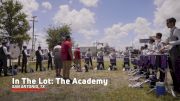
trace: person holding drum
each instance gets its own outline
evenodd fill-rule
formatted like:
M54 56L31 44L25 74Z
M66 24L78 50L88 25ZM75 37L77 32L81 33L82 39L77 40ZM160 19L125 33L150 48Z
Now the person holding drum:
M116 66L115 68L116 64L116 54L115 49L113 49L109 56L110 60L110 65L111 63L110 68L110 70L117 70Z
M162 40L161 39L162 37L162 33L156 33L155 42L155 48L156 62L156 67L158 68L159 66L160 70L160 72L159 70L160 74L159 78L161 82L164 82L165 77L165 73L161 70L164 68L160 68L161 66L161 55L163 55L161 51L161 50L164 46Z
M99 52L97 54L97 61L98 65L97 66L97 70L104 70L105 69L104 66L104 55L102 47Z
M130 53L128 49L127 47L124 53L124 62L123 67L126 67L126 65L130 66L130 60L129 62Z
M179 93L180 93L180 64L179 66L180 62L180 29L176 27L176 19L174 18L170 18L166 20L167 26L169 29L170 27L170 36L167 38L166 43L167 44L164 48L163 47L161 51L163 52L164 51L167 49L169 49L169 53L170 57L168 63L169 61L169 67L173 82L174 90L175 91Z
M87 51L85 54L85 58L87 58L87 59L86 63L88 64L88 67L90 63L91 65L91 69L93 69L92 57L92 53L89 47Z
M2 42L2 46L0 48L0 65L1 63L0 68L0 75L1 77L2 68L4 71L4 76L8 76L7 71L7 63L8 55L10 55L10 54L7 50L7 45L6 47L7 42Z

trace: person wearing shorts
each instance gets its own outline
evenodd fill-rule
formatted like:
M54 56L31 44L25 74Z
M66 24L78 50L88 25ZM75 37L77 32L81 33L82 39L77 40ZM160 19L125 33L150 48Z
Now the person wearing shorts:
M56 77L62 77L61 72L61 70L63 66L61 55L61 43L60 43L54 47L53 52L54 57L54 61L56 72Z

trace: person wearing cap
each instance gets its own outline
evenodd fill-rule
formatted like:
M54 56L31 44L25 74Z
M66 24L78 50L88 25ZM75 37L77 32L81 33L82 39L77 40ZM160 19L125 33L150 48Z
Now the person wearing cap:
M42 71L42 61L43 59L42 54L43 56L41 48L39 45L37 52L36 50L36 72L38 69L38 67L40 67L40 71Z
M22 71L20 72L24 73L23 72L27 73L27 59L28 61L27 57L30 56L27 52L27 46L23 46L22 55Z
M0 59L1 65L0 72L0 76L3 68L4 72L4 76L8 76L7 71L7 63L8 55L10 55L10 54L7 50L7 45L6 47L7 42L3 42L1 47L0 48Z
M61 55L63 63L63 78L66 79L70 79L70 71L72 60L72 56L73 58L72 53L72 48L71 37L70 36L66 36L66 37L63 43L62 42Z

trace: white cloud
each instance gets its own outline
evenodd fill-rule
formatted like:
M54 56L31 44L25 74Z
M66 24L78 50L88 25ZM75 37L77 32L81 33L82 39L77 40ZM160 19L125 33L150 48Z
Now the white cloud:
M83 29L78 32L82 34L87 38L85 39L89 39L87 40L93 39L91 38L99 33L99 31L94 29L88 30L83 30Z
M32 16L32 14L33 12L38 10L39 6L38 2L35 0L16 0L19 1L23 6L23 7L22 11L28 15L28 18L31 18Z
M74 9L69 9L71 8L67 5L61 5L59 8L59 10L55 15L53 19L54 23L57 24L61 24L59 25L65 24L69 24L71 27L73 32L82 34L88 38L89 38L94 35L94 31L95 33L97 32L93 27L95 23L95 14L89 10L85 8L83 8L78 11Z
M144 18L139 17L134 21L136 22L126 24L118 23L120 24L115 24L108 28L104 29L104 33L105 33L103 38L99 41L107 43L105 42L107 42L112 46L124 48L124 47L132 44L132 42L130 42L126 43L121 41L122 39L128 37L126 36L130 36L129 33L135 33L136 35L136 37L132 39L134 44L136 44L136 46L139 42L138 40L141 38L147 38L152 35L155 34L151 28L150 27L151 23L150 23Z
M35 28L34 31L35 31L36 39L35 49L37 49L39 45L40 44L43 49L46 48L48 48L48 45L46 41L46 32L40 31L39 30ZM31 40L29 40L28 45L26 42L23 44L27 45L27 46L30 50L32 47L32 29L28 31L29 36L30 34Z
M73 2L73 0L69 0L69 4L72 4Z
M174 17L178 20L176 21L180 21L180 13L178 13L180 10L180 4L179 0L154 0L154 3L156 7L156 11L154 12L155 16L154 23L155 26L166 27L166 19L170 17ZM180 26L180 22L178 22L177 25Z
M104 33L106 33L102 36L103 38L102 37L101 42L107 42L111 45L115 44L113 43L118 43L120 39L126 37L128 34L128 30L129 32L132 28L132 24L124 25L123 26L120 22L119 24L115 24L113 25L109 28L104 29Z
M96 7L98 4L99 0L80 0L78 1L88 7Z
M45 9L50 10L52 9L52 7L51 3L46 1L47 2L42 2L42 5Z

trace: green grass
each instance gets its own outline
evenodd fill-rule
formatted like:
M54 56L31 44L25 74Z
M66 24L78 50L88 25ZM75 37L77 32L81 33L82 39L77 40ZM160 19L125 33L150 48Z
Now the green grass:
M71 78L86 78L84 79L93 78L103 78L101 79L107 78L109 81L108 86L96 85L61 85L53 84L55 85L50 85L47 87L47 91L41 92L32 93L30 92L23 93L25 92L19 93L15 93L11 92L10 87L11 89L11 79L12 77L0 77L0 101L6 100L7 101L14 101L15 99L18 101L37 101L35 100L42 101L180 101L180 100L174 98L170 95L168 95L168 94L164 96L158 97L153 93L147 94L147 91L150 89L146 86L143 87L145 88L129 88L128 85L128 78L127 73L122 71L122 62L118 60L117 68L118 66L118 71L111 71L105 70L101 71L91 70L87 73L83 72L82 73L76 72L73 70L71 70ZM17 78L25 77L32 78L36 79L40 77L43 78L54 78L55 76L55 72L53 71L46 71L44 72L40 72L30 73L24 74L26 73L21 73L13 77ZM105 62L105 66L108 67L109 63L110 62ZM34 64L30 64L32 68L33 66L34 68ZM44 63L44 67L48 65ZM94 63L95 67L96 63Z

